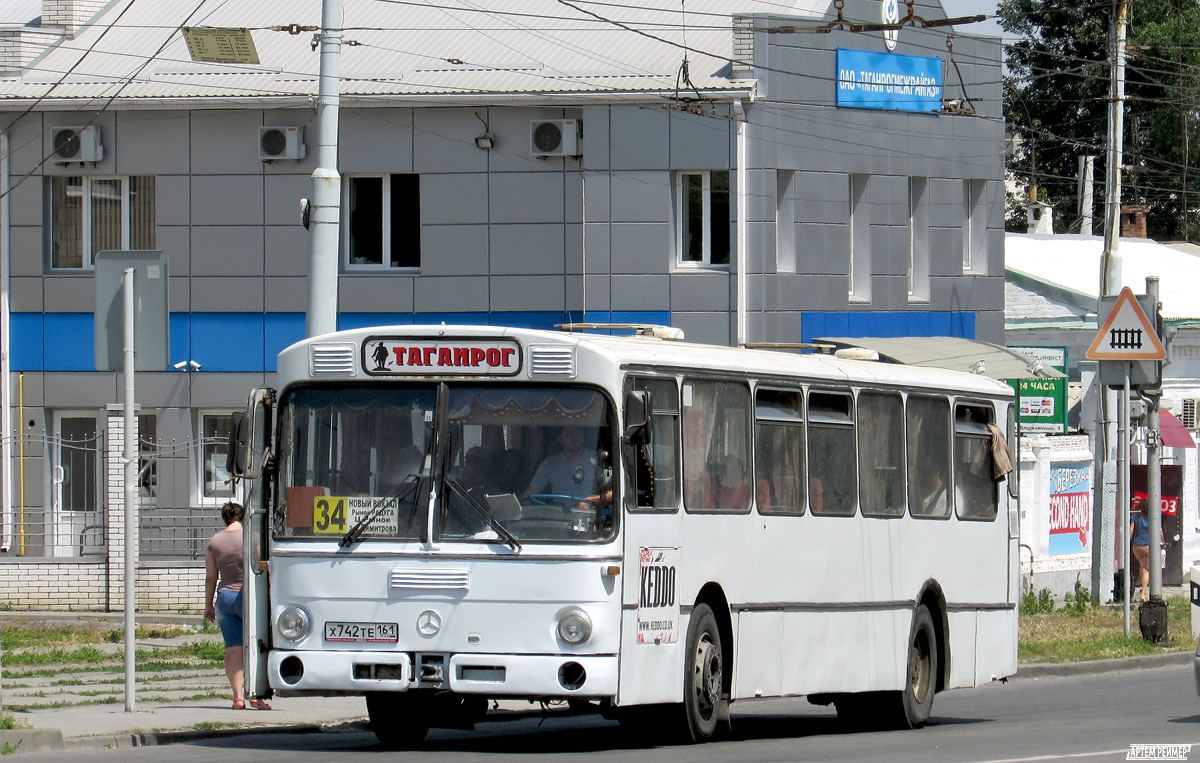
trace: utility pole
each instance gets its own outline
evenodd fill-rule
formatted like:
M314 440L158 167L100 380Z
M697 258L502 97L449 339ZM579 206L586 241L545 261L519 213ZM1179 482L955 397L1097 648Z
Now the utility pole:
M1127 0L1113 0L1113 26L1111 38L1109 121L1106 156L1106 197L1104 227L1104 246L1099 277L1100 283L1097 316L1101 316L1100 301L1122 287L1122 270L1119 249L1121 190L1121 165L1123 161L1123 107L1125 87L1125 53ZM1094 475L1093 525L1096 535L1093 542L1093 601L1099 602L1100 572L1106 565L1105 552L1113 547L1105 542L1113 524L1113 515L1105 510L1105 469L1110 449L1110 392L1096 374L1099 402L1093 436L1094 460ZM1122 516L1127 507L1117 506L1115 516ZM1123 487L1119 474L1118 489L1118 503ZM1123 585L1128 596L1128 580ZM1125 630L1128 636L1129 627L1126 619Z
M1114 0L1114 22L1109 111L1109 128L1107 140L1106 195L1104 246L1100 296L1111 295L1122 287L1122 271L1119 250L1124 118L1123 105L1125 98L1125 57L1127 0Z
M322 0L321 30L318 35L321 49L317 116L318 124L318 166L312 174L313 186L310 214L311 223L306 336L310 337L336 331L338 286L338 255L340 232L341 179L337 169L338 150L340 51L342 37L340 0Z

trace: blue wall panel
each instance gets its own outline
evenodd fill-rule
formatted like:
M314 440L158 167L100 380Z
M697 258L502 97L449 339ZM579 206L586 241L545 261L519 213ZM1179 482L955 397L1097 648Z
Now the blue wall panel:
M346 330L378 326L401 325L412 325L414 321L414 313L339 313L337 323L339 330ZM302 324L302 337L304 328Z
M92 313L50 313L44 315L44 371L95 371L95 352L94 317Z
M274 372L278 352L304 337L305 319L304 313L173 313L170 317L171 364L191 360L214 372ZM94 370L93 316L89 313L13 313L11 353L13 371L90 371ZM952 336L975 339L976 315L971 312L927 311L882 312L803 312L801 342L832 336ZM574 311L516 311L508 312L413 313L340 313L339 328L348 329L387 325L440 325L486 325L549 329L560 323L581 321L582 314ZM637 323L671 325L670 311L588 311L586 321L598 323Z
M923 311L889 312L806 312L802 314L801 342L810 342L822 337L890 337L911 336L915 337L950 336L975 339L975 313L969 312Z
M261 313L192 313L191 325L192 360L202 365L204 371L223 372L263 372L265 315Z
M12 371L39 371L43 369L43 356L44 318L42 313L11 313L10 318L10 362Z
M263 368L268 372L275 372L277 368L277 354L287 347L305 338L306 328L306 317L304 313L269 313L265 315L264 332L264 349Z
M191 357L191 313L170 313L169 318L169 333L170 351L169 364L173 365L180 362L187 362Z

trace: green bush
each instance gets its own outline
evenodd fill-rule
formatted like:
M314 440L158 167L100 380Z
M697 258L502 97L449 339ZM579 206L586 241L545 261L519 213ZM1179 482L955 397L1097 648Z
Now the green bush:
M1076 616L1080 616L1092 608L1092 603L1089 589L1082 585L1078 577L1075 583L1073 592L1065 595L1064 600L1064 609L1069 615Z
M1054 600L1052 594L1049 589L1043 588L1039 592L1035 593L1031 590L1023 594L1020 601L1019 610L1020 614L1025 615L1030 615L1048 613L1054 611Z

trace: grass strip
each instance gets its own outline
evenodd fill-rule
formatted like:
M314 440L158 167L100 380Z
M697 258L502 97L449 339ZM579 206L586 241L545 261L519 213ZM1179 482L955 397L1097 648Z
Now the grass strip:
M1163 645L1153 644L1141 638L1136 604L1130 606L1131 636L1124 637L1123 613L1119 607L1070 606L1045 613L1021 615L1019 619L1018 659L1023 663L1054 663L1130 657L1172 651L1194 651L1197 643L1190 630L1191 603L1187 598L1168 598L1168 641L1174 643Z

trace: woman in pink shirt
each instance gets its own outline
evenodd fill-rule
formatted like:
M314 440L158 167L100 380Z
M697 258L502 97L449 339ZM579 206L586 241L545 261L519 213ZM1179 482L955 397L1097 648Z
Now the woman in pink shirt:
M211 538L206 551L205 620L216 620L221 629L226 649L224 662L226 674L234 694L233 709L245 709L247 704L243 694L244 656L243 651L242 590L244 565L242 520L244 516L244 509L239 503L228 502L222 506L221 513L226 527ZM261 699L251 699L249 704L256 709L267 710L271 707Z

